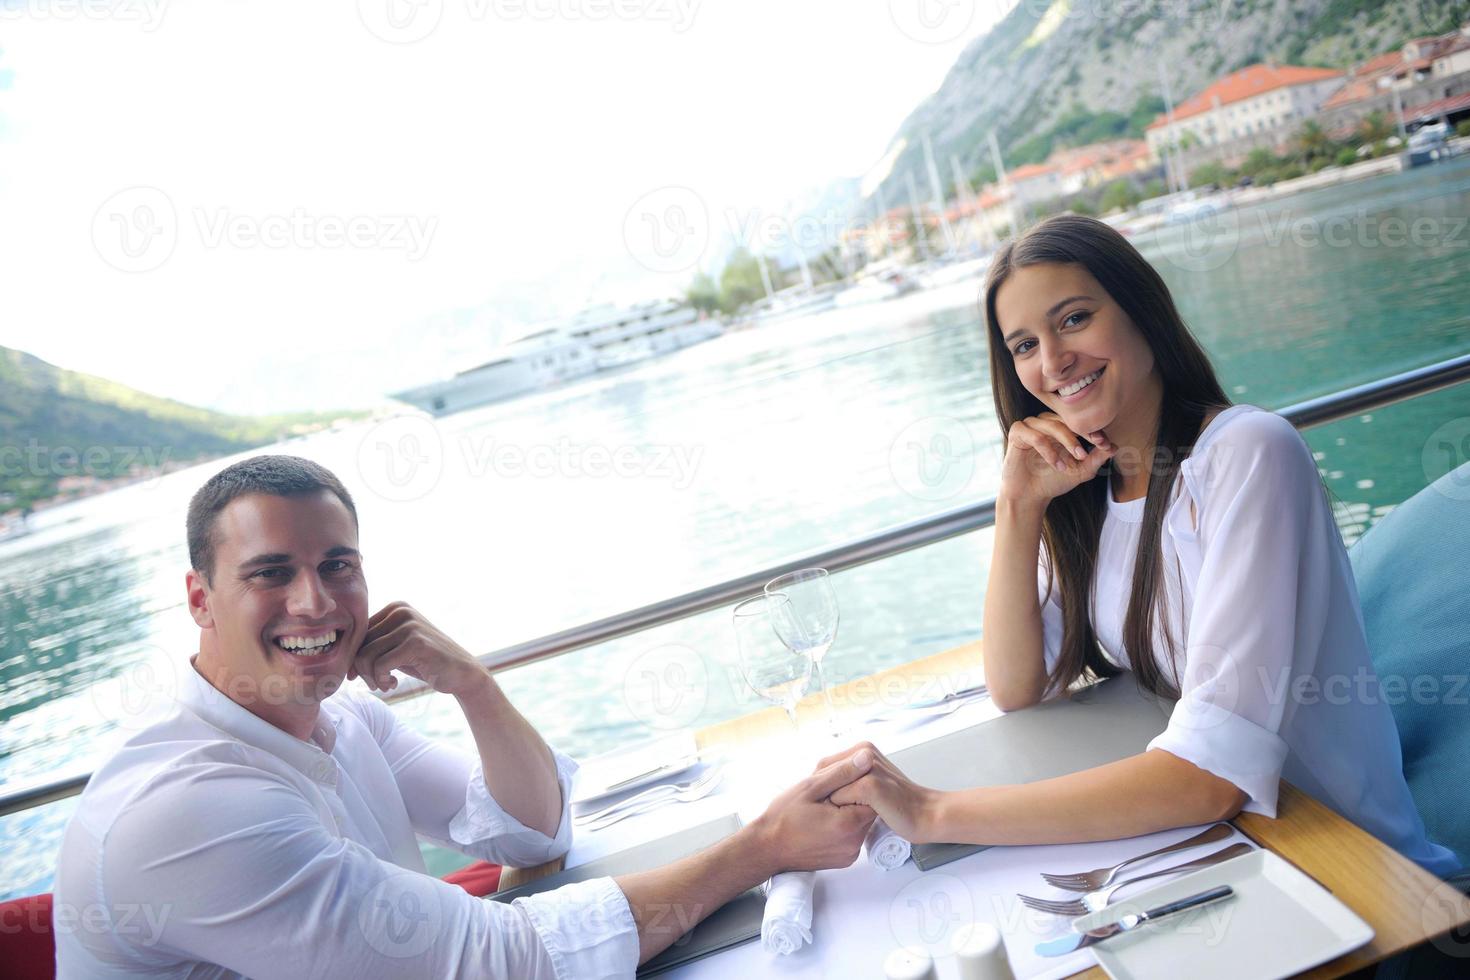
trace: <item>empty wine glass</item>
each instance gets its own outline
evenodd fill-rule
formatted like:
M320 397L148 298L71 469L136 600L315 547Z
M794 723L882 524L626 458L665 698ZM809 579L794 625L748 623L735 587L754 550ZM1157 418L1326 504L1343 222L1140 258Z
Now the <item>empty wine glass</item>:
M770 609L786 605L786 597L761 594L743 600L733 608L733 625L742 674L747 684L757 695L784 708L794 727L799 728L795 706L808 690L814 663L807 657L790 649L775 632Z
M822 671L821 662L835 640L840 617L837 600L827 570L820 568L808 568L782 575L767 583L764 590L767 597L784 597L787 601L770 605L768 611L776 634L791 651L809 659L816 673L817 686L822 690L831 735L840 736L836 714Z

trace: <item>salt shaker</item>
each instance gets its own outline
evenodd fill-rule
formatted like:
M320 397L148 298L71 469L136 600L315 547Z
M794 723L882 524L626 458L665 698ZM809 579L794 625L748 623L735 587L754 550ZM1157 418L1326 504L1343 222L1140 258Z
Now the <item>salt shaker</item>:
M956 956L961 980L1015 980L1004 943L998 930L988 923L974 923L957 930L952 941L952 949Z
M887 980L938 980L932 959L923 948L909 947L900 947L889 954L884 963L884 975Z

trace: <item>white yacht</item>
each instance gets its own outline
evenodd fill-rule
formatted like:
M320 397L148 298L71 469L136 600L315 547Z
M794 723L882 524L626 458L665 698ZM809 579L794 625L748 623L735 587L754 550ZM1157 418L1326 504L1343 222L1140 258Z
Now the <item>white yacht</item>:
M436 415L443 415L567 383L599 372L619 368L668 353L714 337L724 330L715 318L699 319L698 311L678 301L662 300L623 307L607 304L590 307L564 319L553 321L501 348L491 360L458 373L451 378L392 394L393 398L421 407Z

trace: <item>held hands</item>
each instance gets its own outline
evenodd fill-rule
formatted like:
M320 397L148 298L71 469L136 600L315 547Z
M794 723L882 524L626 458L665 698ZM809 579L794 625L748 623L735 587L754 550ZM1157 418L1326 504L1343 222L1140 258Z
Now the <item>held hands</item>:
M831 802L841 807L856 805L871 809L896 833L911 843L927 843L936 839L935 826L940 792L919 785L910 780L870 742L862 742L840 754L851 760L852 768L863 774L832 793Z
M362 645L349 667L348 679L361 676L373 690L386 691L397 687L397 679L391 674L395 669L429 684L438 692L454 695L466 692L489 677L485 669L466 651L405 602L395 601L373 614Z
M1044 412L1035 416L1017 421L1010 427L1002 469L1001 494L1016 500L1043 504L1094 478L1101 466L1116 454L1117 449L1100 430L1085 435L1094 447L1089 453L1082 447L1078 434L1071 431L1056 413Z
M752 826L762 842L762 852L769 858L774 872L815 870L848 867L858 858L864 838L875 817L873 810L863 805L837 806L829 798L835 791L863 775L865 770L844 754L821 761L815 772L775 798Z

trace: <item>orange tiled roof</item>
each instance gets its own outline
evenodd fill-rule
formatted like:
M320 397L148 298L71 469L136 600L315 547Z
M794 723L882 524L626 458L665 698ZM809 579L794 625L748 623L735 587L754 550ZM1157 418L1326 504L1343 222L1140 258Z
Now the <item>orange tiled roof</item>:
M1341 88L1332 94L1322 105L1323 110L1333 109L1369 98L1377 91L1376 78L1357 77L1351 79Z
M1046 163L1030 163L1017 168L1009 173L1009 178L1012 182L1022 181L1052 173L1056 169L1053 165Z
M1399 66L1403 60L1402 51L1397 49L1376 56L1359 66L1353 73L1355 77L1362 78L1383 73Z
M1102 177L1106 180L1130 173L1141 168L1149 162L1151 155L1148 145L1145 141L1139 140L1123 154L1104 164L1102 168Z
M1342 77L1344 73L1333 69L1257 64L1240 70L1213 83L1202 91L1175 107L1174 118L1176 122L1200 114L1213 108L1217 99L1220 105L1227 105L1284 87ZM1168 114L1161 114L1146 128L1151 130L1165 125L1168 121Z

